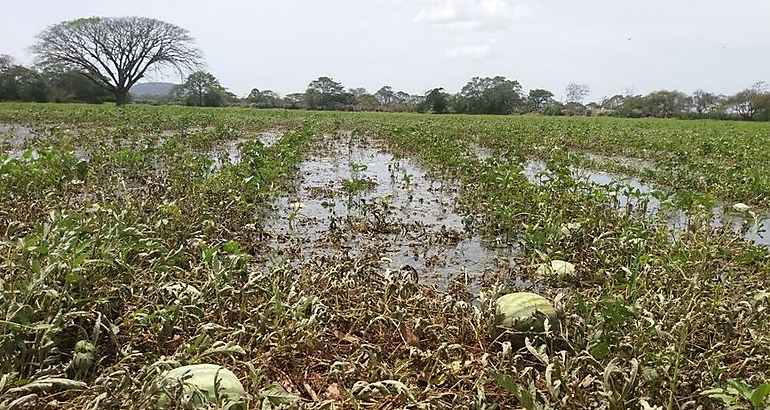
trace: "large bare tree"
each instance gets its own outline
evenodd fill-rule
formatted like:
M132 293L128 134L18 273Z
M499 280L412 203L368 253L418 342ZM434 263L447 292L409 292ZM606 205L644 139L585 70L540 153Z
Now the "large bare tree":
M567 85L565 92L566 94L566 102L578 103L582 104L588 96L590 92L590 87L586 84L579 84L572 82Z
M61 68L78 70L90 79L114 94L118 105L125 104L128 100L128 93L131 87L151 70L161 70L165 68L172 68L182 73L196 68L200 65L201 53L194 45L194 40L188 31L175 25L151 18L134 17L106 18L92 17L63 22L49 27L38 35L36 44L31 48L40 67Z

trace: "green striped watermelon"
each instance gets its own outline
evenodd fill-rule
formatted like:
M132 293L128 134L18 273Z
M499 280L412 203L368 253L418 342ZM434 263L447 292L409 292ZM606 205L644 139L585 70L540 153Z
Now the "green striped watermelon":
M236 376L229 370L216 364L196 364L175 368L163 374L161 388L173 392L175 388L181 387L189 405L193 408L207 408L212 404L217 402L218 397L221 401L225 410L232 410L245 408L244 403L246 395L244 388ZM163 394L158 401L158 407L165 408L170 405L168 397Z
M558 318L555 310L551 303L545 298L537 294L528 292L517 292L504 295L500 297L495 301L496 314L496 324L499 328L521 332L544 332L544 317L548 318L552 328Z

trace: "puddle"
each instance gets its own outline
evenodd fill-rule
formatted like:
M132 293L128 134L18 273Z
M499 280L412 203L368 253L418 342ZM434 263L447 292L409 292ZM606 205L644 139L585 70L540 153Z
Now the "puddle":
M228 141L220 145L209 150L207 154L215 163L215 168L221 168L225 163L236 164L240 163L241 156L240 147L244 142L248 141L248 139L238 139L240 140Z
M39 138L39 134L29 128L13 125L6 125L0 124L0 146L4 155L11 159L24 159L33 161L40 158L40 153L38 149L25 147L25 144L34 139ZM206 152L209 157L214 160L217 168L221 167L226 162L236 164L240 162L240 147L242 143L256 139L266 146L270 146L276 143L284 133L280 131L275 130L256 133L253 137L236 139L224 142ZM145 148L150 144L156 147L161 145L173 131L161 133L160 139L124 140L111 141L119 149L131 148L129 149ZM75 158L88 161L92 158L93 147L77 145L74 150ZM182 132L194 132L188 129Z
M587 181L595 185L608 187L616 197L616 205L620 210L630 206L638 206L642 200L646 202L644 211L650 216L664 211L671 227L676 230L681 230L686 228L690 219L685 211L679 210L672 210L662 204L660 200L651 195L656 188L651 184L645 183L638 178L622 176L606 172L574 167L572 171L574 177ZM718 203L711 211L712 216L711 226L715 228L729 227L736 233L755 243L770 247L770 213L764 212L756 214L756 219L747 212L735 212L730 204ZM523 174L534 184L541 184L546 165L543 161L535 160L529 160L523 163Z
M215 161L215 167L220 168L224 163L236 164L240 163L241 155L240 147L244 143L255 139L260 141L266 147L274 145L281 138L283 134L277 131L260 132L255 138L243 138L226 142L208 151L208 156Z
M23 148L26 142L37 137L37 134L30 128L13 124L0 124L0 147L5 156L12 159L23 159L27 150ZM39 151L30 149L29 160L35 160L39 158Z
M477 236L456 208L460 185L436 180L412 160L395 156L380 143L363 137L336 136L327 138L323 146L300 166L297 192L280 198L275 205L276 211L265 223L265 230L272 238L271 247L292 263L300 263L326 257L338 252L346 253L352 256L369 255L380 260L381 267L389 269L404 269L417 273L421 283L447 288L458 277L467 282L474 293L484 278L509 273L516 250L509 246L497 246Z
M30 128L13 124L0 124L0 141L2 144L16 147L22 146L27 141L36 137L38 135Z
M12 149L4 150L3 154L10 160L14 160L35 161L41 158L40 150L32 148L33 149ZM79 160L90 161L92 155L88 151L82 148L77 148L73 151L75 158Z
M604 163L617 164L641 171L645 169L650 169L654 170L657 169L657 165L652 161L641 159L622 156L612 156L596 154L588 152L584 152L585 157L590 160L599 163Z
M40 148L50 144L52 138L55 142L57 138L63 137L69 139L73 144L75 148L71 148L76 158L80 160L90 160L93 145L79 139L77 131L68 128L50 127L35 129L13 124L0 124L0 148L5 156L11 159L35 161L41 157Z
M478 145L471 145L471 149L475 154L477 158L481 161L485 161L493 157L493 153L492 149L484 146Z
M12 150L6 150L4 153L6 157L10 160L14 160L35 161L40 159L40 152L35 149L27 150L17 149Z
M259 134L257 138L261 141L263 145L267 146L271 146L275 144L275 143L279 141L283 134L281 131L266 131Z

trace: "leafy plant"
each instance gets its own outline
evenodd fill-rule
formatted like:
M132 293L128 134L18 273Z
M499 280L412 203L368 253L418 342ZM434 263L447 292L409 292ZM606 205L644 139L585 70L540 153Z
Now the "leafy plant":
M734 379L728 380L728 387L722 388L717 388L705 390L701 394L710 398L720 401L722 404L736 408L740 408L740 403L749 402L753 409L760 410L767 408L768 404L767 399L770 395L770 383L764 383L753 388L746 382Z

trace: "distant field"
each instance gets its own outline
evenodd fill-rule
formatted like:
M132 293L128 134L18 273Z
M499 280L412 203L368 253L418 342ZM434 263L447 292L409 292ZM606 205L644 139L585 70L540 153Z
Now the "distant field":
M0 104L0 406L39 408L56 400L60 408L149 408L163 395L158 375L177 364L216 363L233 371L249 393L250 408L286 405L316 408L555 408L713 408L751 405L740 390L761 392L770 379L770 328L766 319L770 303L770 260L767 211L770 203L770 123L518 116L474 116L130 106ZM551 300L560 318L544 332L514 338L495 327L494 299L510 291L533 291ZM84 339L95 346L85 363L75 345ZM563 261L572 263L575 271L550 269Z
M421 127L422 132L437 129L463 141L491 148L500 153L547 159L557 155L590 153L621 157L602 163L586 158L575 158L579 162L597 168L634 172L622 162L623 157L648 161L656 167L640 173L649 179L671 188L711 194L724 199L733 199L756 204L766 203L770 197L770 123L729 121L598 118L576 117L425 115L420 114L334 113L277 110L201 109L195 111L182 107L133 106L119 112L107 106L67 105L1 104L0 121L7 123L21 123L39 126L62 124L89 124L137 129L171 129L189 124L205 123L210 125L251 126L264 122L297 120L308 115L334 119L342 124L374 123L378 126Z

